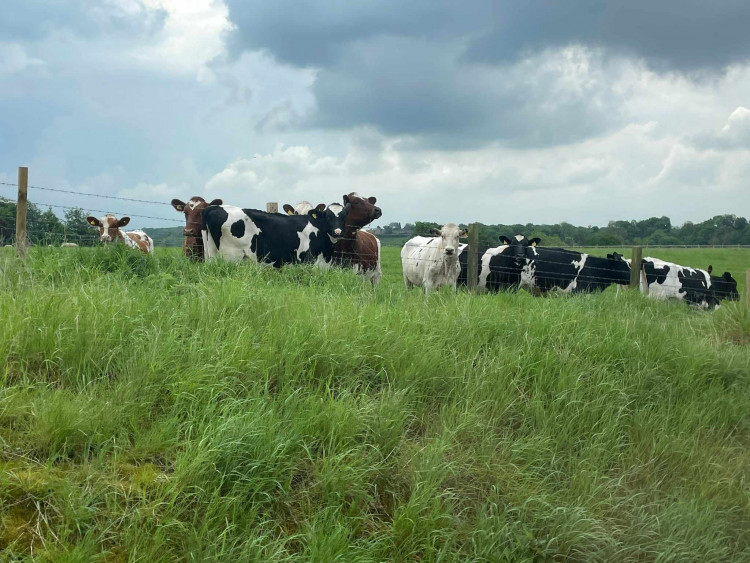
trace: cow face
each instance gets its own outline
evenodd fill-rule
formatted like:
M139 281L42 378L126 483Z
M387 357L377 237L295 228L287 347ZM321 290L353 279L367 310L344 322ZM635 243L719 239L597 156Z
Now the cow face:
M722 276L710 276L711 282L711 289L718 300L726 299L731 300L739 300L739 293L737 289L737 282L729 272L724 272ZM709 275L712 270L711 266L709 266Z
M509 238L501 234L499 238L504 245L511 247L505 251L514 261L516 266L520 267L526 265L526 258L531 257L529 254L529 249L532 248L541 243L541 239L537 237L528 240L524 235L519 234L511 238Z
M459 247L459 237L467 237L467 231L463 230L460 230L458 226L452 223L447 223L439 230L435 229L432 231L432 235L441 237L441 246L445 255L448 256L457 256L456 253Z
M123 235L119 228L126 226L129 223L130 217L124 217L118 220L113 214L107 214L100 219L98 219L92 216L87 217L87 223L93 227L98 227L100 235L100 242L105 243L115 241L119 239L123 239Z
M344 227L352 207L351 204L342 205L337 203L331 203L325 210L325 216L328 222L328 235L337 239L343 236Z
M343 203L350 206L347 224L348 227L359 228L363 227L382 216L382 212L380 208L375 205L376 201L376 197L363 198L355 192L343 196Z
M176 211L184 213L186 224L183 232L183 236L201 238L201 230L202 210L211 205L223 205L222 199L216 199L208 203L200 196L194 196L186 203L176 199L171 200L171 204Z

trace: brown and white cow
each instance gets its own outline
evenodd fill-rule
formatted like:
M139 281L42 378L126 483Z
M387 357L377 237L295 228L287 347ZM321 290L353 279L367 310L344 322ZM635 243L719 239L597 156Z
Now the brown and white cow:
M171 203L175 210L184 213L186 222L183 234L185 238L183 246L183 250L186 257L192 260L201 261L205 260L203 241L201 233L202 217L202 212L206 207L216 205L223 205L222 199L215 199L208 204L203 197L198 196L194 196L186 203L174 198Z
M345 267L351 267L357 272L362 274L369 279L374 286L378 284L381 277L380 252L380 242L373 234L359 230L363 227L382 216L382 210L375 205L376 201L375 197L364 198L353 192L343 196L344 205L349 207L342 238L334 245L333 263Z
M99 227L100 237L100 242L104 243L115 242L123 242L129 246L147 254L154 252L154 244L152 239L142 230L130 231L123 231L119 228L126 226L130 222L130 217L124 217L118 220L113 214L106 214L100 219L90 216L86 219L90 226Z

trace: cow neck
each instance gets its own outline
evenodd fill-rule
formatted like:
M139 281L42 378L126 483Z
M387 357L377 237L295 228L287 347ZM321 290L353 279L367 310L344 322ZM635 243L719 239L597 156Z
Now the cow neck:
M352 249L355 245L357 232L359 231L361 227L357 227L352 225L348 225L345 223L342 236L335 244L335 249L340 252L343 252L347 250Z

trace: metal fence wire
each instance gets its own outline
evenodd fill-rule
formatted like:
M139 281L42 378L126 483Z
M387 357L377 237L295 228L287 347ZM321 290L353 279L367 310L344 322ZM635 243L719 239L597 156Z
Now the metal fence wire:
M532 279L544 290L560 289L575 292L600 289L611 284L630 285L630 266L623 261L607 259L594 254L561 248L537 246L537 256L528 255L523 263L517 262L503 252L496 252L493 260L488 251L503 249L499 247L480 247L477 251L478 277L499 285L514 285L508 280ZM715 281L709 277L710 287L706 280L707 270L692 268L693 275L681 276L676 272L658 276L648 276L649 285L657 284L660 291L675 295L686 290L695 292L708 291L719 297L730 297L733 293L715 286ZM70 232L63 226L63 231L44 231L45 222L29 220L27 224L27 237L39 245L59 245L68 242L90 247L98 242L99 236L94 230L88 235ZM357 236L339 238L351 251L334 248L334 261L343 265L365 262L376 263L380 255L357 246ZM29 185L28 189L92 198L152 205L171 206L168 202L107 195L33 185ZM184 224L184 219L132 213L121 213L77 206L41 202L30 198L29 202L41 207L69 210L80 209L92 214L111 213L116 216L156 220ZM467 284L468 245L461 244L455 256L461 265L460 284ZM750 245L640 245L645 248L750 248ZM401 258L402 263L436 263L444 261L444 257L432 258L408 255ZM18 183L0 182L0 186L18 188ZM15 233L8 233L4 241L14 243ZM407 241L402 248L425 247ZM616 246L586 246L587 249L612 248ZM684 269L691 267L668 264L674 266Z

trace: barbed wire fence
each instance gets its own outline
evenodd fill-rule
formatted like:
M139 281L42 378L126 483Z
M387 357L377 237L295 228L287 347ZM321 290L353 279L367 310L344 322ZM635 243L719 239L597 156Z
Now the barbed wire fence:
M83 198L94 198L124 202L164 206L172 206L166 202L116 196L33 185L28 185L28 167L19 167L17 183L0 182L0 187L8 189L10 197L5 198L2 191L0 196L13 202L12 192L17 190L15 202L16 207L15 228L0 223L2 230L1 237L5 246L11 245L17 247L19 256L24 256L31 241L38 245L49 245L74 244L88 246L96 244L100 237L92 228L89 235L70 230L70 225L60 222L61 230L49 230L49 222L36 217L28 219L28 202L40 208L50 208L62 210L80 210L90 214L103 214L110 213L118 217L128 216L132 218L149 219L182 224L183 220L179 219L134 213L120 210L104 210L86 206L74 206L40 201L36 197L28 198L28 189L79 196Z
M676 297L688 287L694 294L707 291L706 270L691 274L686 270L680 274L673 267L671 274L646 274L647 263L643 259L643 250L653 248L750 248L750 245L668 245L650 244L627 247L615 245L576 245L589 260L579 268L571 266L576 259L576 251L559 248L539 247L543 254L524 266L512 263L498 252L499 259L483 259L490 247L479 247L479 224L471 223L468 229L468 244L463 245L460 253L462 262L459 283L472 291L507 289L519 286L522 276L532 277L540 290L569 292L596 291L612 284L625 285L647 292L653 287L655 291ZM28 168L19 167L18 183L0 182L0 187L17 190L15 232L8 238L8 227L0 224L3 229L2 238L16 246L19 256L25 256L29 243L29 234L37 245L58 246L71 243L81 246L93 246L99 241L99 234L92 228L90 234L68 231L48 232L46 222L36 218L27 220L29 190L78 196L84 198L171 207L168 202L108 195L28 184ZM184 219L125 212L121 207L116 210L106 210L83 206L75 206L43 202L32 196L31 203L39 207L66 210L81 210L91 214L111 213L116 216L155 220L184 225ZM375 264L380 256L368 256L368 250L357 247L357 234L349 240L343 239L354 250L334 252L334 262L344 266L360 263ZM619 249L630 248L629 264L625 267L625 261L609 260L586 252L591 249ZM402 255L402 263L437 262L443 259L427 259L417 256L406 256ZM712 292L720 297L730 297L730 292L717 285ZM268 213L278 213L278 203L270 202L265 205ZM747 292L750 298L750 270L746 270ZM718 275L716 281L721 282Z

